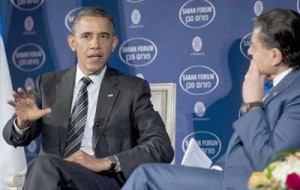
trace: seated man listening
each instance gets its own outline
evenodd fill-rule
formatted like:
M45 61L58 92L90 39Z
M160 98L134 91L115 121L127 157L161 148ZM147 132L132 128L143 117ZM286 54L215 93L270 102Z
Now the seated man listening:
M123 188L125 190L154 190L158 189L163 190L193 190L197 189L202 190L210 190L233 189L242 190L247 189L247 181L253 171L258 170L262 170L267 163L270 156L279 151L291 148L300 149L300 70L300 16L296 11L281 9L276 9L261 14L256 20L251 39L251 44L248 52L252 57L249 68L244 80L242 96L244 103L241 110L241 116L237 121L233 123L234 133L229 143L227 151L224 157L223 167L223 171L212 170L162 164L146 164L139 167L135 170ZM264 97L264 82L272 79L273 87L266 97Z

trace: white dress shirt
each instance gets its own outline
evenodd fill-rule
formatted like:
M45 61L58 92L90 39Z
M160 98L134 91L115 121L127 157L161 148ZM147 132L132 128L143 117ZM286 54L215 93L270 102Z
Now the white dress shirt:
M274 87L286 76L294 69L292 68L290 68L285 71L276 76L273 80L273 87Z

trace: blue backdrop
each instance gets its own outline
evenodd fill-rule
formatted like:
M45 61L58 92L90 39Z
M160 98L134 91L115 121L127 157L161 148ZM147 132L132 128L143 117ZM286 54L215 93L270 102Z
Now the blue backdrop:
M40 74L50 71L63 69L75 65L75 55L70 51L66 39L76 13L83 6L100 6L111 12L117 24L117 33L119 37L119 45L109 61L109 65L118 69L125 73L142 77L152 83L161 82L171 82L177 84L176 137L176 163L180 163L190 138L195 137L198 143L211 159L216 160L224 153L233 130L231 125L238 116L238 110L241 103L241 87L245 73L250 62L246 52L249 46L249 41L255 18L266 10L279 7L293 9L299 12L299 0L284 1L280 0L243 1L237 0L99 0L74 0L70 1L52 0L7 0L1 1L3 12L6 50L14 88L32 86L36 77ZM39 141L35 141L25 148L28 161L35 157L39 149Z

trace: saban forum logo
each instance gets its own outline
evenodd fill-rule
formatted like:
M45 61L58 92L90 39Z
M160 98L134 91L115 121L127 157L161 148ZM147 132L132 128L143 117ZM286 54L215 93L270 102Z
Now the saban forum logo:
M33 31L32 30L34 26L34 21L32 17L31 16L27 16L24 21L24 27L27 32Z
M134 9L131 14L131 22L132 24L128 27L131 28L141 28L145 26L141 24L140 25L142 17L140 12L139 9Z
M136 77L138 77L142 79L144 79L144 75L142 73L138 73L137 72Z
M258 16L261 14L262 14L264 6L263 8L263 4L262 1L256 1L254 5L254 9L253 7L255 15Z
M34 20L31 16L27 16L24 20L24 29L26 30L21 33L24 35L33 35L37 33L33 30L35 24Z
M216 158L219 154L221 150L221 142L219 137L213 133L206 131L197 131L199 132L194 132L186 136L182 142L182 148L183 152L185 152L189 143L192 137L193 138L194 138L198 144L199 146L207 156L211 159L212 159Z
M240 50L243 56L248 59L251 60L251 58L248 54L248 50L250 46L252 32L244 36L240 43Z
M28 77L25 81L25 86L24 84L25 88L26 90L28 87L32 87L33 88L35 86L34 81L31 77Z
M119 50L119 56L122 61L126 64L130 66L138 67L145 66L153 62L157 55L157 48L155 44L151 40L144 38L131 38L122 43Z
M205 27L211 23L214 19L216 13L215 8L213 4L207 0L190 0L185 3L184 3L180 9L179 14L179 18L182 24L190 28L201 28Z
M204 55L206 54L204 52L200 52L203 46L203 44L202 40L199 36L195 36L192 41L192 47L194 51L195 52L190 53L191 56L195 56Z
M44 2L44 0L10 0L13 6L18 9L24 11L32 11L40 7Z
M30 71L34 71L40 68L44 63L46 58L45 53L45 52L39 45L32 43L28 43L20 46L13 52L12 57L13 62L17 68L23 71L30 72Z
M138 9L134 9L132 12L131 16L131 20L134 25L138 25L140 23L141 19L141 14L139 10Z
M72 28L75 16L79 13L78 12L84 7L80 7L78 8L73 9L66 15L65 20L65 25L67 29L71 32L72 30Z
M203 102L199 101L195 103L194 108L194 112L197 117L202 117L204 116L206 112L206 108Z
M193 66L189 67L182 72L180 76L179 81L181 88L187 93L193 95L202 95L207 94L213 91L217 87L219 82L219 78L216 72L212 69L208 67L201 65L195 65L197 66Z

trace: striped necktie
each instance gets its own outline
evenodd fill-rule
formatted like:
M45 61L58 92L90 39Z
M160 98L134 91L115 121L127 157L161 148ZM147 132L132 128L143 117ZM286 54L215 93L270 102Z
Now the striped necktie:
M71 116L70 118L68 132L66 144L64 152L64 157L68 157L69 156L75 152L80 149L82 139L83 139L84 130L87 118L88 102L88 94L87 89L88 85L92 82L90 78L86 77L84 77L80 80L82 81L82 85L77 96L75 103L73 107Z

